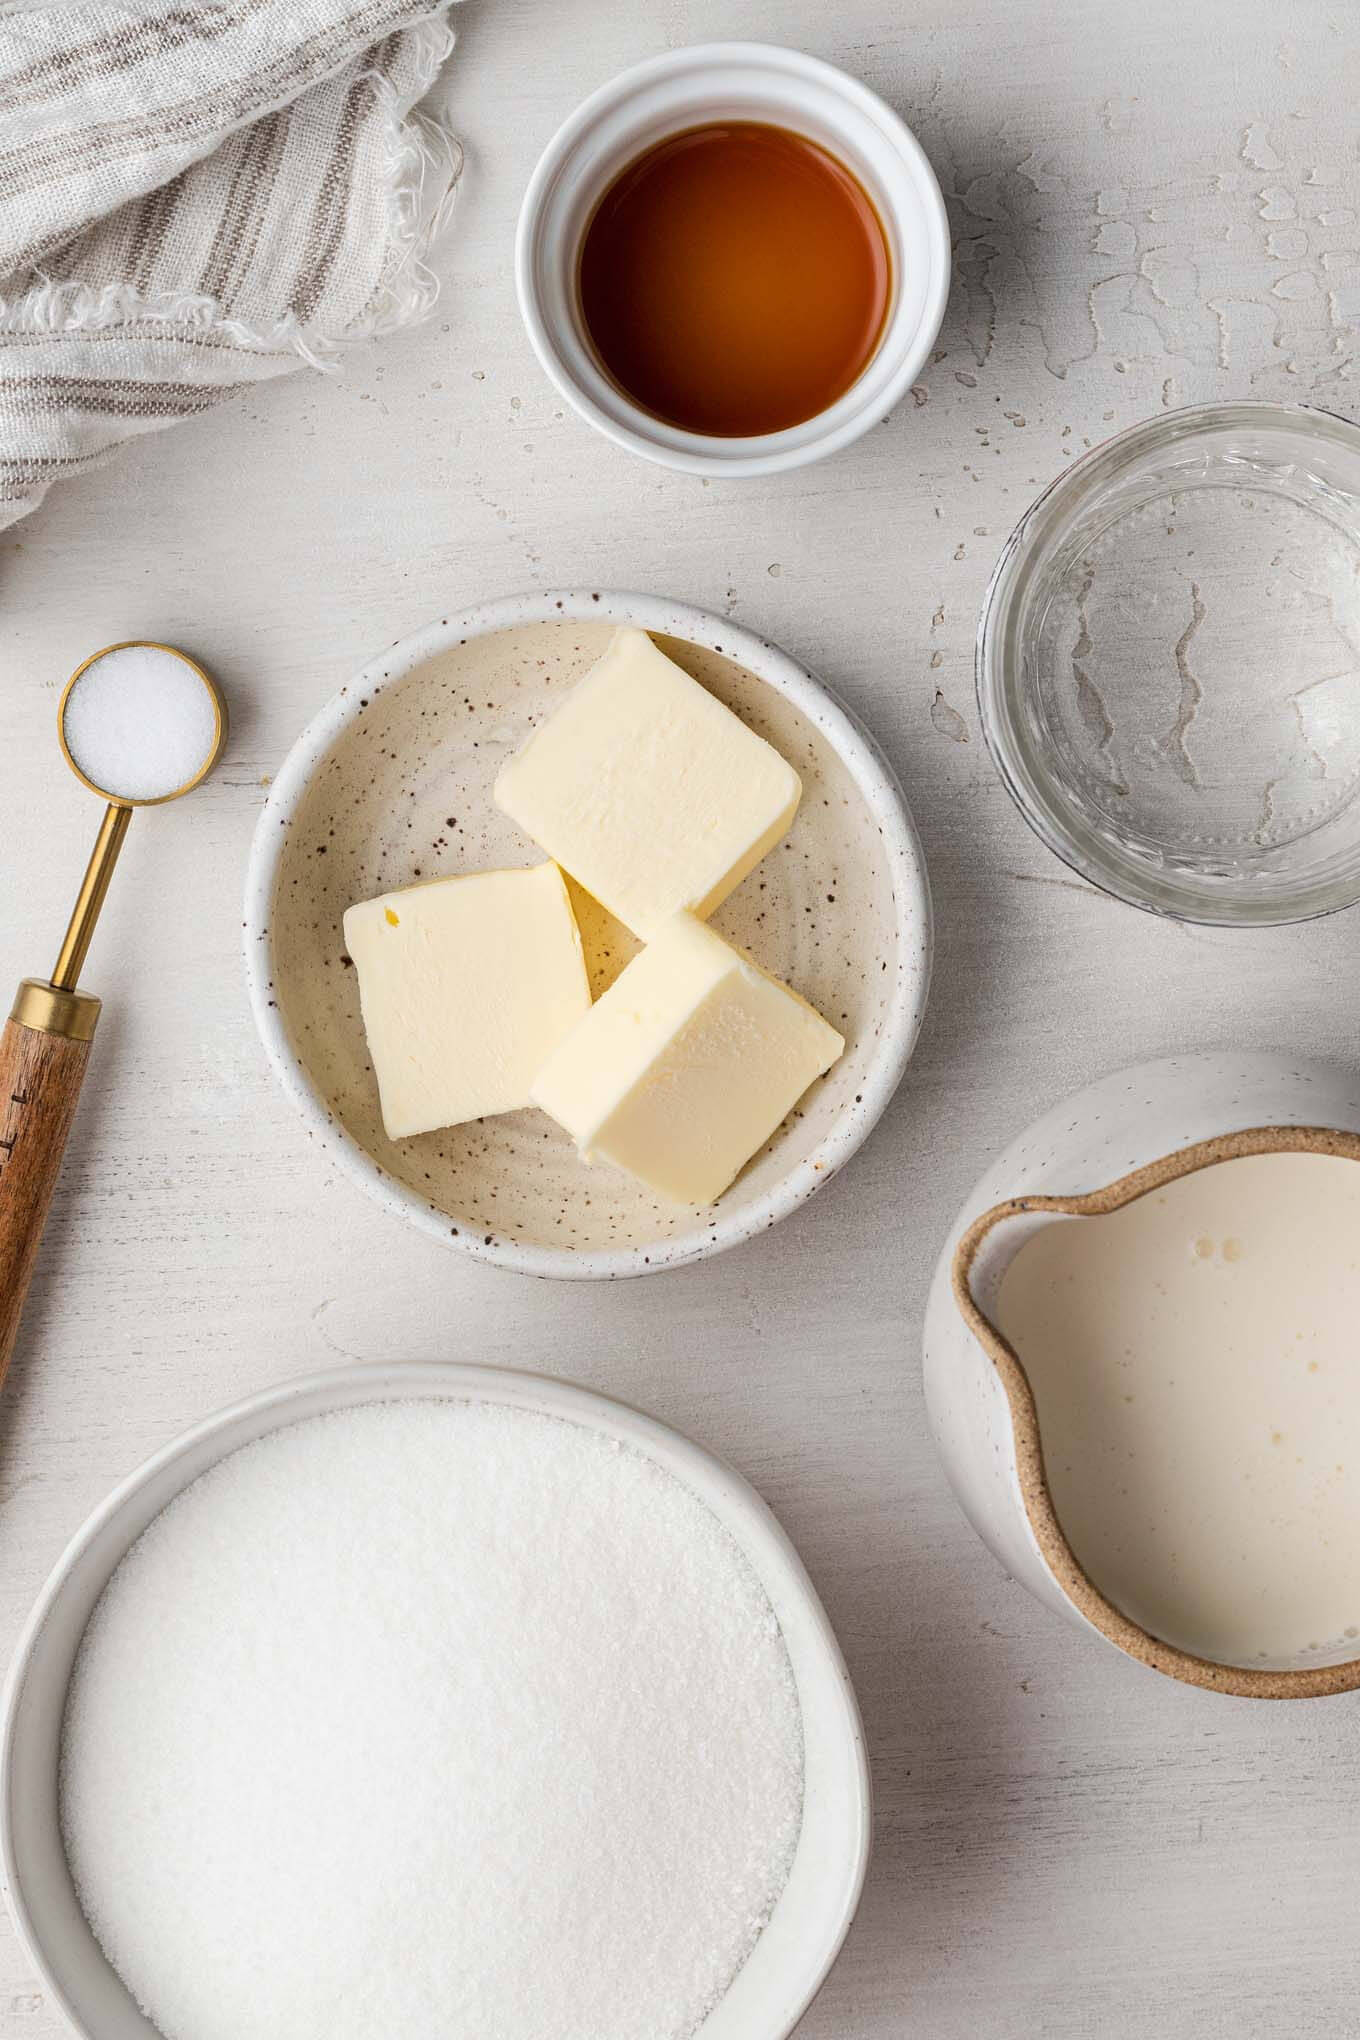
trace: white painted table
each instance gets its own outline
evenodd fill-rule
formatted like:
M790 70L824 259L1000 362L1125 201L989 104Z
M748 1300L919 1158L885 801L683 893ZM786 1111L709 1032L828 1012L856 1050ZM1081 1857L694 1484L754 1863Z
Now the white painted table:
M816 1578L848 1655L867 1722L878 1798L877 1854L856 1930L803 2032L812 2040L1014 2040L1041 2035L1223 2039L1355 2032L1360 1723L1354 1699L1276 1707L1205 1697L1138 1671L1059 1624L1001 1576L954 1508L924 1431L917 1348L926 1280L950 1214L986 1158L1045 1103L1114 1064L1192 1044L1286 1044L1330 1056L1354 1051L1360 915L1250 936L1162 926L1076 883L1031 839L988 767L972 705L971 644L982 587L1007 529L1037 489L1082 447L1164 405L1245 394L1354 408L1360 290L1359 25L1347 0L932 0L800 2L468 0L447 96L469 160L436 317L330 379L301 373L63 488L0 544L0 962L11 977L48 967L96 817L55 751L56 691L83 654L119 636L164 637L199 652L230 688L235 726L227 763L203 794L135 826L87 974L107 1010L0 1422L0 1646L7 1647L65 1539L116 1478L192 1419L277 1378L339 1361L460 1356L554 1369L648 1406L736 1462L779 1511ZM844 1177L775 1233L720 1261L627 1285L546 1287L472 1265L396 1224L322 1166L263 1065L245 1005L237 948L242 868L264 781L312 710L373 650L455 604L524 586L573 582L646 588L694 599L778 637L852 700L892 755L922 826L939 912L936 992L919 1052L889 1117ZM510 238L519 193L546 134L593 84L661 45L742 33L799 43L852 68L899 106L935 160L957 233L957 282L936 361L902 410L842 458L771 483L711 487L634 464L563 413L522 340L511 293ZM60 2025L0 1927L0 2033L49 2040Z

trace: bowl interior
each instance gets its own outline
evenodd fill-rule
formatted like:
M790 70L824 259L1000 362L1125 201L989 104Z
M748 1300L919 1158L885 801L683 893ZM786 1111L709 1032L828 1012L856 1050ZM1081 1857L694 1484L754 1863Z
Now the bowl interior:
M869 1842L868 1778L857 1708L833 1634L793 1548L764 1504L744 1480L680 1435L635 1411L564 1383L491 1369L447 1365L346 1369L289 1385L211 1420L144 1466L86 1525L48 1584L14 1666L6 1710L2 1811L9 1903L31 1955L70 2022L92 2040L161 2040L105 1959L80 1910L60 1839L57 1773L64 1698L81 1637L106 1581L139 1534L184 1487L228 1453L280 1426L331 1410L398 1398L476 1397L581 1422L643 1450L685 1484L718 1516L750 1561L768 1594L789 1651L802 1712L805 1765L803 1825L790 1876L763 1934L726 1995L698 2030L702 2040L783 2040L817 1989L849 1928L862 1883Z
M1021 528L992 629L1004 671L990 688L1006 770L1052 843L1089 875L1138 902L1213 920L1289 918L1340 904L1360 891L1360 730L1353 699L1360 670L1360 433L1318 414L1243 406L1174 415L1124 434L1065 475Z
M677 1248L753 1212L794 1169L823 1170L828 1144L863 1107L908 960L880 823L850 767L807 713L720 650L659 636L663 648L788 758L803 778L803 801L790 833L720 909L713 924L808 998L847 1039L846 1055L805 1098L715 1210L671 1206L608 1166L586 1167L565 1134L537 1110L502 1116L395 1143L385 1138L362 1026L356 977L343 948L342 915L351 903L416 880L487 867L532 865L542 855L493 804L492 787L501 764L604 649L613 625L565 620L521 625L466 639L355 699L352 714L315 759L284 837L267 932L272 992L292 1054L323 1110L328 1132L377 1168L411 1217L479 1249L525 1247L574 1253ZM625 930L574 888L595 992L610 982L637 945Z

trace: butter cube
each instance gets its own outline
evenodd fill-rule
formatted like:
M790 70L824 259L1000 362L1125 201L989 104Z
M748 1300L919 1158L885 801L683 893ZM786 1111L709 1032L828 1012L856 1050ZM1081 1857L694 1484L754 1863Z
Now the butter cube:
M343 920L346 948L357 970L362 1013L387 1133L391 1140L527 1106L538 1068L591 1006L580 939L561 873L553 862L530 869L490 871L421 883L350 907Z
M589 893L644 941L682 908L705 919L787 832L801 796L800 778L772 747L658 649L643 630L618 629L605 653L501 772L495 787L496 803Z
M685 1204L711 1204L771 1135L813 1080L838 1060L845 1042L806 1002L693 916L682 912L665 924L546 1061L531 1087L531 1098L570 1132L587 1160L604 1159L636 1176L662 1195Z

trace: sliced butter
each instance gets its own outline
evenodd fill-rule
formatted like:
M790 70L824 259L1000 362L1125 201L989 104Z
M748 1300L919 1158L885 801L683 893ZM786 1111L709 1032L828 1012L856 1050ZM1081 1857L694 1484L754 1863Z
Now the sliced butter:
M344 916L345 944L357 970L363 1019L387 1134L392 1140L527 1106L534 1077L546 1058L589 1009L590 997L581 943L560 870L547 862L533 869L492 871L427 882L352 906Z
M706 918L787 831L802 793L798 776L774 749L634 628L620 628L601 658L501 772L494 791L497 804L593 897L645 941L680 909Z
M548 1059L532 1084L531 1099L567 1129L587 1159L611 1161L675 1202L700 1205L713 1202L772 1134L812 1081L838 1060L845 1042L806 1002L695 918L683 912L665 924Z

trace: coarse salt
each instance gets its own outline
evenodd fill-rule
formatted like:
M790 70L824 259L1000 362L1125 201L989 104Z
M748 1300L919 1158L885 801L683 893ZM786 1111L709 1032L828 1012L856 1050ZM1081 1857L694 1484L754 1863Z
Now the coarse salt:
M62 719L63 734L72 759L86 778L110 797L140 801L161 799L188 785L210 760L217 735L217 709L212 695L195 667L173 650L150 645L129 645L106 652L85 668L67 694Z
M675 2040L693 2033L749 1955L788 1875L802 1819L802 1726L792 1672L776 1616L750 1564L709 1508L646 1454L575 1423L474 1401L375 1404L300 1422L243 1448L201 1477L156 1519L113 1574L80 1647L63 1730L62 1820L68 1858L86 1916L112 1964L166 2040Z

